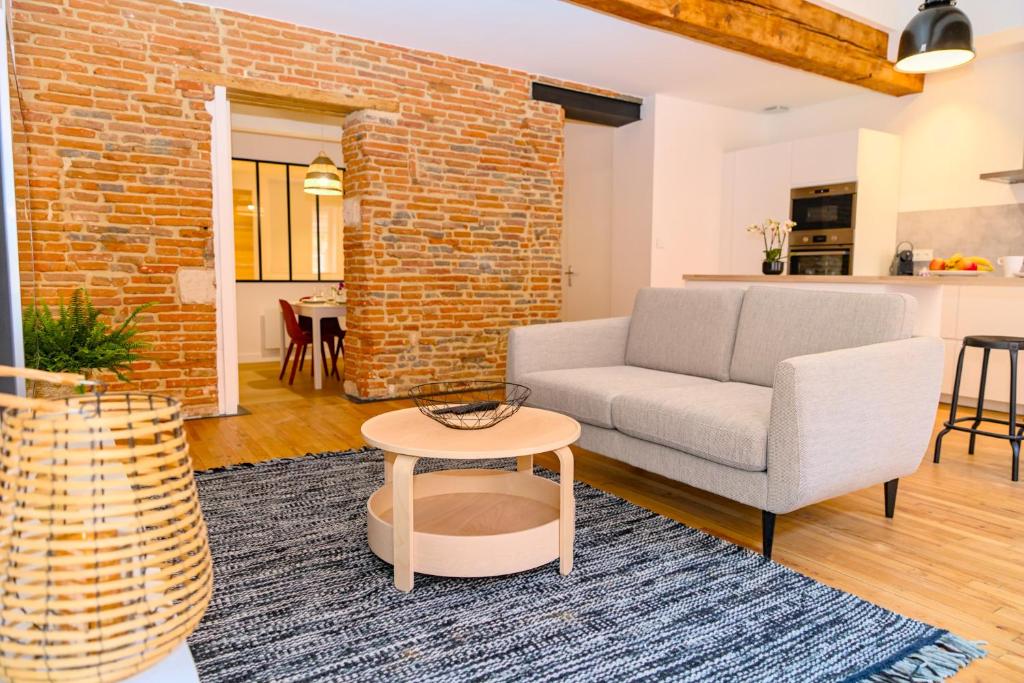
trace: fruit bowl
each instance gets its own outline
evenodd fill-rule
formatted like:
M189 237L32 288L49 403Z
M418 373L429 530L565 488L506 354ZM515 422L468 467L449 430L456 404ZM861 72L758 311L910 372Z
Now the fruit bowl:
M515 414L532 392L529 388L518 384L484 380L436 382L418 385L411 389L410 394L421 413L449 428L464 430L484 429L495 425Z
M933 274L942 275L976 276L982 273L991 272L995 269L987 258L978 256L965 256L961 253L957 252L947 259L939 258L934 259L929 263L928 272Z
M975 277L987 274L983 271L973 270L931 270L927 272L932 275L946 277L951 276L955 277L957 276L964 277Z

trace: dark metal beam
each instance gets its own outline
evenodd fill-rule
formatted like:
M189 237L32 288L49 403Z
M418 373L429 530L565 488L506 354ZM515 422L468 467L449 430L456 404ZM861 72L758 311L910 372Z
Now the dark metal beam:
M618 127L641 120L641 102L598 95L559 87L534 81L532 85L532 99L558 104L565 108L565 118L593 123Z

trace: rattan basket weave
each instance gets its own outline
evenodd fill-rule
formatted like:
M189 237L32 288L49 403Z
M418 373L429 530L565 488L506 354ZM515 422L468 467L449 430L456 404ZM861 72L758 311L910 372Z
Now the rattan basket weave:
M212 571L205 526L201 513L178 402L170 398L143 394L81 395L53 402L24 399L3 412L0 448L0 681L118 681L155 664L183 642L203 616L211 595ZM17 403L4 395L7 404Z

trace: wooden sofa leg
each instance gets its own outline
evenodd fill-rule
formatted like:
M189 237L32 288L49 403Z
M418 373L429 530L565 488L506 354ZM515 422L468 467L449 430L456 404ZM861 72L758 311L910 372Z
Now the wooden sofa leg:
M888 518L894 518L894 513L898 488L899 478L884 482L885 500L885 516Z
M776 518L776 514L768 511L762 510L762 552L764 557L771 559Z

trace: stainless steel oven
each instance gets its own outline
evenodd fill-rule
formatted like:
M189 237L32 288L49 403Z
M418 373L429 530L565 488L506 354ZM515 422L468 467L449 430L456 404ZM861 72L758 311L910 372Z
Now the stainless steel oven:
M789 275L851 275L852 247L843 247L845 248L791 250L789 258Z
M797 223L795 231L837 229L852 229L855 224L856 195L857 187L856 183L841 183L843 184L817 186L792 189L791 194L791 219Z
M793 189L791 193L791 219L797 223L790 237L789 275L848 275L852 274L856 205L856 182L843 184L819 186Z

